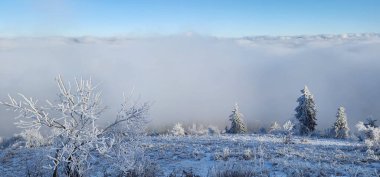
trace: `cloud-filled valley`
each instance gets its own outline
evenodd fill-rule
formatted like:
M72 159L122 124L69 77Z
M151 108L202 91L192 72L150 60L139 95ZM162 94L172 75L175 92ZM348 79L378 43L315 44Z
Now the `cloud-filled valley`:
M0 100L7 100L7 94L15 95L19 92L39 99L42 105L45 99L55 100L56 92L54 79L59 73L67 80L73 81L74 77L92 78L100 84L105 104L109 107L103 115L107 121L112 121L122 101L122 94L133 91L134 98L143 101L153 102L150 114L151 126L160 127L178 122L212 124L223 128L226 124L234 102L238 102L249 126L256 128L277 121L282 123L293 118L296 101L304 84L308 85L316 100L317 108L318 129L324 130L334 122L337 108L342 105L346 107L350 127L354 129L353 124L371 115L379 120L380 96L380 60L379 56L380 44L380 34L362 34L358 35L331 35L272 37L218 38L197 35L142 38L126 38L122 37L108 38L86 37L79 38L59 37L27 38L0 38ZM0 112L0 136L6 136L19 131L13 124L15 115L1 107Z

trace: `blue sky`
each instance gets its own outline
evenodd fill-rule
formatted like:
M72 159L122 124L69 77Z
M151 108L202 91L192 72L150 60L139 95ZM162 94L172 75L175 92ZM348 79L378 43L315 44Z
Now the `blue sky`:
M102 36L146 36L183 34L188 32L192 32L204 35L227 37L234 37L256 35L287 35L310 34L363 33L370 32L380 32L380 0L374 0L254 0L241 1L235 0L226 1L222 0L217 1L187 0L169 0L165 1L147 0L132 1L124 0L46 0L1 0L0 5L0 36L81 36L85 35Z

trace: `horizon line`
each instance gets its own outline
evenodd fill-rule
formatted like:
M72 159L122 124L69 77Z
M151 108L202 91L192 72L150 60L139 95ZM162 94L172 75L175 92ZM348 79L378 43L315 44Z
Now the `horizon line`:
M281 35L257 34L237 36L224 36L210 35L192 32L187 33L169 34L156 34L140 36L141 35L91 35L93 34L85 35L16 35L0 35L0 39L9 38L7 39L26 38L75 38L89 38L108 39L112 38L135 39L159 38L176 37L204 37L224 39L237 39L257 37L270 37L268 38L275 37L303 37L332 36L330 37L347 35L347 37L352 37L369 36L367 35L374 36L380 36L380 32L376 32L344 33L325 33L305 34L301 34Z

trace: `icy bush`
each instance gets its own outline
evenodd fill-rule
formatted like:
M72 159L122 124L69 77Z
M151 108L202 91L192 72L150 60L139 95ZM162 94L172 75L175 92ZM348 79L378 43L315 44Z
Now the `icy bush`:
M59 173L69 176L82 176L86 174L93 164L93 157L97 155L108 157L109 162L124 167L122 170L129 169L131 162L128 160L138 146L134 143L125 143L128 142L137 142L130 138L136 133L141 131L141 126L145 124L145 119L149 106L147 103L140 106L136 105L129 106L126 102L122 104L122 108L118 114L114 122L102 129L96 125L105 108L102 104L101 99L101 94L93 84L91 80L75 80L75 87L72 87L70 83L65 83L59 75L56 81L59 90L57 102L46 101L47 105L40 106L37 99L29 98L20 93L21 101L16 101L13 97L9 96L10 102L0 102L11 110L19 113L17 125L22 128L31 128L38 129L42 127L50 130L51 138L51 153L49 157L53 162L47 166L54 171L53 176L58 176ZM34 132L28 132L24 136L28 138L31 144L38 144L36 140L41 138ZM128 145L133 144L133 147Z
M197 148L193 150L192 153L192 158L196 159L197 160L201 160L204 156L205 158L205 153L201 150Z
M272 123L270 127L268 132L272 134L277 134L281 132L281 127L276 121Z
M205 126L201 125L197 126L197 124L192 124L192 126L187 128L187 129L186 133L190 135L206 135L208 132L208 130L203 127Z
M245 164L233 162L227 162L227 163L216 165L210 168L207 175L209 177L244 177L263 176L269 176L269 172L267 170L254 166L250 164Z
M287 144L292 143L292 139L293 129L295 125L289 120L283 125L283 128L285 131L284 143Z
M245 149L244 151L243 158L246 160L250 160L252 157L253 153L251 149Z
M145 158L141 158L143 159L139 159L134 163L133 168L127 171L120 175L118 176L133 177L154 177L163 176L163 173L158 164L155 163Z
M175 136L181 136L185 135L185 131L184 128L183 128L181 123L177 123L177 125L176 123L171 131L171 134Z
M222 156L224 160L227 160L231 153L231 150L227 147L223 149L223 153Z
M19 135L24 138L26 142L25 146L28 147L38 147L42 146L46 144L46 142L44 138L41 134L38 129L30 128L32 129L26 129Z
M359 122L356 126L357 127L359 132L363 132L365 134L366 140L365 138L365 143L367 147L367 152L369 156L370 157L374 159L380 159L380 128L370 126L366 126L363 122Z
M222 160L227 161L230 156L231 152L231 151L228 147L224 147L226 148L223 148L222 152L216 152L214 155L213 160Z

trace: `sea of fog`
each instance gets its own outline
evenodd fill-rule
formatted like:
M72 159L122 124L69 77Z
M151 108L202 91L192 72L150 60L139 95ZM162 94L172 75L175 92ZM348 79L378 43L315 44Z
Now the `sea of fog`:
M69 37L17 38L0 38L0 100L6 100L8 93L15 96L19 93L40 99L39 103L43 105L45 99L56 100L57 90L54 78L60 73L66 80L74 81L75 77L92 78L94 82L99 83L99 88L103 94L103 102L108 108L103 115L103 123L112 122L123 99L123 93L132 94L135 101L152 103L149 126L157 128L169 127L178 122L186 124L197 123L217 125L222 129L228 122L228 117L234 104L238 103L248 125L252 129L268 125L273 121L283 122L294 117L294 109L297 105L296 99L301 95L300 91L306 84L314 95L317 108L318 129L322 130L332 125L335 120L336 111L339 106L345 106L351 129L355 129L354 124L372 115L374 119L380 119L380 34L361 34L359 35L329 35L274 37L262 36L239 38L219 38L193 35L140 38L115 37L111 38L85 37L73 38ZM4 106L0 106L0 136L8 136L20 131L14 124L16 114L6 110Z

